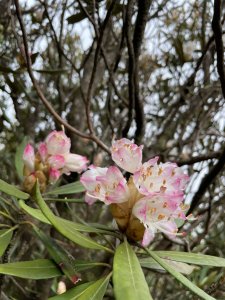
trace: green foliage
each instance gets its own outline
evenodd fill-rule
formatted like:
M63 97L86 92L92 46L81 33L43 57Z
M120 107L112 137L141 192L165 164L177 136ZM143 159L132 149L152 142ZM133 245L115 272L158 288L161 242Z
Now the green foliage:
M75 243L83 247L93 249L104 250L113 253L113 251L102 245L96 242L92 239L82 234L77 231L73 230L75 228L71 228L71 226L68 226L68 224L55 217L55 216L48 207L44 201L41 195L39 188L38 183L36 185L36 200L41 210L45 216L51 223L61 234L69 239Z
M0 230L0 258L3 255L6 249L10 243L13 233L14 228L9 228L11 229L4 229Z
M113 279L115 294L117 300L121 300L125 299L134 300L138 299L143 300L148 300L152 299L149 290L146 280L137 257L135 253L130 246L126 240L116 250L114 258L113 267Z
M28 261L24 261L12 263L0 264L0 273L3 274L14 276L22 278L32 279L36 280L41 279L53 278L62 275L62 273L58 267L51 260L45 259L36 259L38 260Z
M25 193L18 189L13 185L9 184L4 181L0 179L0 191L1 191L7 194L7 195L14 196L19 199L23 199L25 200L29 198L30 196L29 194Z
M23 172L24 164L22 158L25 147L28 141L28 139L29 138L25 137L24 138L22 141L18 146L16 150L15 161L15 165L17 173L21 181L22 181L23 177Z

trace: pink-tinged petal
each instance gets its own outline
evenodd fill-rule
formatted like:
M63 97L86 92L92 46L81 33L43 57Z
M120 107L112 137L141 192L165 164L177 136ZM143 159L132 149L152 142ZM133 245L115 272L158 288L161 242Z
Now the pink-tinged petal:
M90 205L94 204L97 200L97 199L91 196L87 193L85 195L85 202L89 205Z
M49 165L54 169L62 169L65 165L65 161L64 156L60 155L53 155L49 157L48 160Z
M23 161L25 165L31 173L32 171L33 173L35 166L35 155L33 146L29 144L27 144L24 150L23 157Z
M50 183L54 184L59 178L61 176L61 172L60 171L56 169L50 168L49 173L49 179Z
M82 175L80 180L86 189L88 193L88 195L94 198L98 199L108 205L112 203L121 203L129 200L129 191L126 180L123 176L121 172L117 167L113 166L107 168L103 168L90 166L90 169Z
M141 194L146 195L155 195L159 193L170 194L174 194L181 193L184 189L188 180L188 176L185 174L183 172L176 164L172 163L163 163L157 164L157 157L143 164L140 170L134 174L134 183Z
M162 221L155 224L155 227L162 232L166 234L170 237L175 237L177 234L178 229L176 223L173 221Z
M91 165L87 171L83 173L80 179L81 184L82 183L86 190L89 196L100 200L103 201L105 200L105 188L103 184L99 181L98 182L97 177L100 177L106 175L108 168L94 167L96 166Z
M38 147L38 151L40 155L41 159L43 163L46 161L48 154L47 147L45 143L43 142L41 143L40 143Z
M143 223L146 224L148 209L147 201L146 199L142 199L137 202L136 203L133 208L132 213L135 216Z
M65 169L66 169L71 172L77 172L79 173L87 169L87 165L88 161L86 157L79 155L70 153L65 155L64 154L65 162Z
M142 242L142 246L145 247L147 247L153 240L155 236L155 232L154 228L146 228L144 234Z
M143 146L138 146L129 140L125 138L112 142L112 158L115 163L120 167L125 170L131 173L133 173L139 170L141 166L142 162L142 152Z
M71 143L70 138L67 137L63 131L53 131L47 136L46 141L45 141L48 153L48 154L52 155L56 155L65 154L69 153L71 147Z

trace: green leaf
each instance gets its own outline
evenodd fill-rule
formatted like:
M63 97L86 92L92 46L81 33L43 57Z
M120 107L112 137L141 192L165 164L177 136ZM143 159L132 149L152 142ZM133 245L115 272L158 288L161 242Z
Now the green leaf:
M98 280L91 285L87 287L87 289L82 292L77 299L82 300L102 300L103 298L109 282L110 276L111 278L112 273Z
M92 282L86 282L88 283L81 284L75 287L60 295L54 296L50 298L47 299L49 300L74 300L78 299L81 294L91 285L94 283Z
M113 251L99 244L90 238L80 233L76 230L75 230L69 225L68 224L69 221L64 221L63 222L61 218L57 218L51 211L46 204L43 199L40 192L38 182L36 185L36 200L41 210L45 216L51 223L62 235L66 237L70 240L79 245L86 248L104 250L113 253Z
M1 191L9 195L14 196L19 199L23 199L25 200L29 198L31 196L28 194L23 192L18 189L13 185L11 185L0 179L0 191Z
M8 229L4 229L0 230L0 256L2 256L3 255L11 240L13 234L13 230L16 228L12 228Z
M153 259L157 262L169 273L190 290L196 294L203 299L208 300L214 300L216 299L212 297L199 288L190 281L184 276L172 267L162 259L153 251L146 249L146 250Z
M49 254L54 261L60 268L65 275L75 284L79 278L79 277L76 273L78 272L76 271L74 265L75 265L75 261L73 257L71 255L69 259L69 257L63 248L56 243L52 238L48 236L41 230L34 225L33 226L34 230L45 246Z
M154 253L155 253L162 258L170 259L176 261L194 264L199 265L211 266L218 267L225 267L225 260L224 258L207 255L195 253L182 252L176 251L154 251ZM144 260L146 259L141 259L142 262L146 261Z
M15 165L17 172L18 175L21 180L23 179L23 172L24 164L22 159L24 150L28 141L28 138L26 137L25 136L23 140L17 148L15 158Z
M84 186L79 182L81 181L77 181L77 182L72 183L58 187L45 193L45 195L53 195L72 194L84 192L85 190Z
M59 269L51 260L45 259L36 259L38 260L28 261L18 262L12 263L0 264L0 273L3 274L20 277L20 278L35 279L42 279L53 278L62 275L61 271Z
M166 262L172 267L179 269L179 272L183 274L188 275L192 273L194 269L198 268L195 266L191 266L187 264L182 262L177 262L172 260L166 259L162 259ZM151 258L146 258L144 259L139 259L140 263L142 267L150 269L163 270L165 271L166 270L153 259Z
M56 216L54 217L60 222L65 224L65 226L69 227L71 232L75 231L79 231L93 233L97 233L112 234L111 231L112 231L110 228L108 229L95 228L94 226L85 225L73 222ZM27 205L26 205L24 201L20 200L19 203L20 207L30 215L42 222L47 224L51 224L51 223L45 216L42 212L41 210L33 208Z
M42 222L47 224L51 224L50 222L44 215L41 211L41 210L33 208L25 204L26 203L22 200L19 200L19 204L22 209L30 215L35 218Z
M106 263L98 262L93 262L78 260L76 260L74 264L76 270L79 272L86 270L87 270L97 267L110 267L110 265Z
M135 253L127 241L123 242L116 250L113 266L113 277L115 296L116 300L122 300L126 299L133 300L152 300L146 280L140 265L137 257Z

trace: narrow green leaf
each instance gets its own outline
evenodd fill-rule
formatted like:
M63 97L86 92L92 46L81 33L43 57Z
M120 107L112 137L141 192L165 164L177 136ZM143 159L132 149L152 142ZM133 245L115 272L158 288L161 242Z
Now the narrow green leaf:
M68 225L68 221L61 221L61 219L56 217L47 206L42 197L39 189L38 182L36 185L36 200L41 210L45 216L51 223L61 234L69 239L75 243L81 246L86 248L104 250L113 253L113 251L99 244L90 238L80 233L69 226Z
M19 199L23 199L25 200L29 198L31 196L28 194L23 192L18 189L13 185L11 185L0 179L0 191L1 191L9 195L14 196Z
M224 258L207 255L195 253L182 252L176 251L154 251L154 253L155 253L162 258L170 259L176 261L194 264L199 265L211 266L218 267L225 267L225 260ZM145 262L145 258L140 261Z
M176 270L163 260L153 251L146 249L146 250L153 259L157 262L169 273L190 290L196 294L203 299L208 300L214 300L216 299L206 293L201 289L195 285L184 276Z
M76 273L77 273L74 266L75 265L75 261L73 257L71 256L70 255L70 259L64 249L57 244L52 238L48 236L41 230L34 225L33 226L34 230L45 246L49 254L54 261L60 268L65 275L75 284L79 278Z
M189 265L185 263L167 259L162 259L166 262L172 267L173 267L180 270L178 271L183 274L188 275L192 273L194 269L198 268L195 266ZM165 271L166 270L153 259L151 258L145 258L143 259L139 259L140 263L142 267L150 269L163 270Z
M110 267L110 265L106 263L98 262L92 262L86 261L76 260L74 264L75 268L77 271L78 272L79 272L90 269L97 267Z
M85 190L84 186L79 182L81 181L76 181L76 182L65 185L58 187L45 193L45 195L53 195L72 194L84 192Z
M11 228L9 229L4 229L0 230L0 258L3 255L11 240L13 234L13 230L16 228Z
M86 282L88 283L81 284L75 287L60 295L54 296L50 298L47 299L49 300L74 300L79 299L79 296L88 289L87 288L93 284L93 282Z
M133 300L152 300L146 280L140 265L137 257L135 253L127 241L123 242L116 250L113 265L113 277L115 296L116 300L122 300L126 299Z
M44 197L44 200L47 201L61 202L72 203L76 203L87 204L84 201L84 199L72 198L66 198L68 197L62 198L48 198Z
M25 204L26 203L22 200L19 200L19 204L22 209L30 215L35 218L42 222L47 224L51 224L50 222L44 215L41 211L41 210L33 208Z
M51 260L45 259L36 259L38 260L28 261L18 262L12 263L0 264L0 273L3 274L20 277L20 278L35 279L42 279L53 278L62 275L61 271L59 269Z
M28 141L28 138L26 137L25 136L23 140L17 148L15 158L15 165L17 172L18 175L21 180L23 179L23 172L24 164L22 158L25 147Z
M54 217L60 222L65 224L65 226L69 227L71 232L76 231L86 232L91 233L96 233L111 234L111 231L114 231L110 229L110 228L106 230L107 229L96 228L93 226L85 225L73 222L56 216ZM52 224L51 223L45 216L42 212L41 210L33 208L27 205L26 204L24 201L20 200L19 203L20 207L30 215L44 223L48 224Z
M83 291L77 299L82 300L102 300L103 298L109 282L110 276L111 278L112 273L98 280L88 287L87 288L85 291Z

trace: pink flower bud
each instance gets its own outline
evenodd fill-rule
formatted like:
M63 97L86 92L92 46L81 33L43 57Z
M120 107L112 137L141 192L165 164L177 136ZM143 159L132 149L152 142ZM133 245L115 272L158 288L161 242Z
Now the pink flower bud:
M63 131L52 131L47 137L45 143L46 141L46 145L48 154L53 155L64 154L69 153L71 145L71 143L70 138L67 137Z
M69 153L64 155L65 160L64 173L69 174L67 173L73 172L77 172L79 173L87 169L87 165L88 161L86 157L80 155Z
M62 169L65 165L65 160L64 156L60 155L53 155L49 157L48 160L49 165L54 169Z
M49 172L49 179L50 183L54 184L59 178L61 174L59 170L52 168L51 168Z
M130 140L124 138L113 142L112 147L112 158L115 163L120 167L125 170L131 173L133 173L139 170L141 166L142 162L142 152L143 146L138 146L130 141Z
M32 172L34 171L35 163L35 155L33 146L29 144L27 144L24 150L23 157L23 161L25 165L31 173Z
M43 163L46 161L48 154L47 147L45 143L43 142L41 143L40 143L38 147L38 151L40 155L41 159Z

